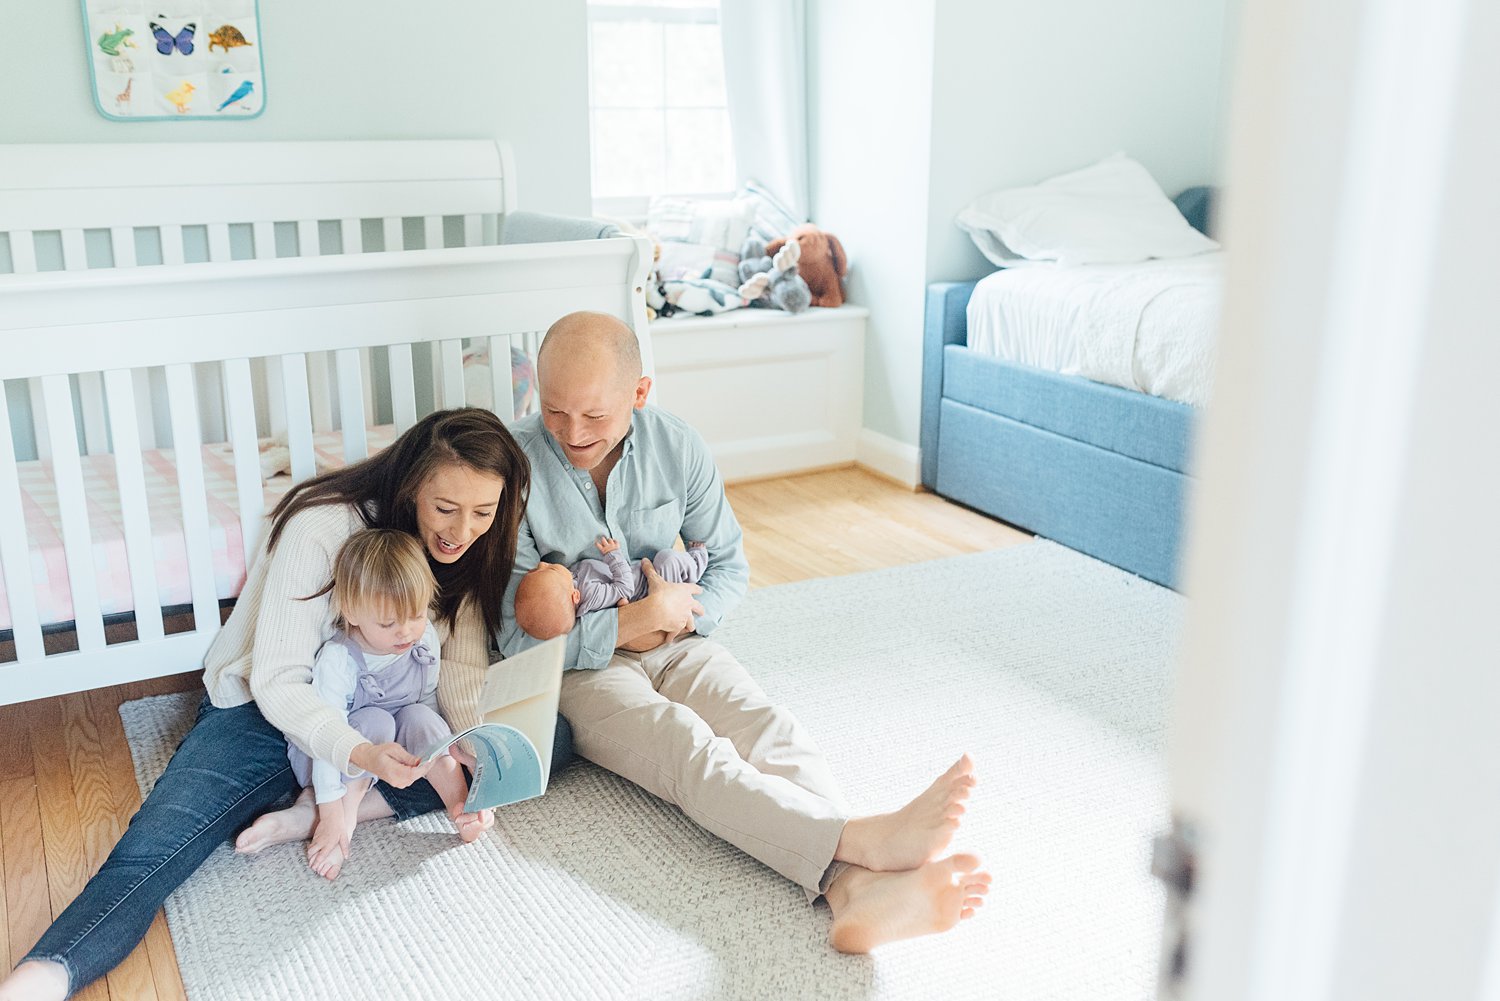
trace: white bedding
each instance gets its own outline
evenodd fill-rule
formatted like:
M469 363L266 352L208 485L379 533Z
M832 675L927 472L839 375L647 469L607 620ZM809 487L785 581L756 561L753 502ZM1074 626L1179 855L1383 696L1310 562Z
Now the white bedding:
M1204 406L1212 393L1215 338L1222 292L1223 253L1215 252L1191 257L1126 264L1066 266L1041 264L997 271L979 282L967 307L969 348L1022 364L1077 376L1197 406Z

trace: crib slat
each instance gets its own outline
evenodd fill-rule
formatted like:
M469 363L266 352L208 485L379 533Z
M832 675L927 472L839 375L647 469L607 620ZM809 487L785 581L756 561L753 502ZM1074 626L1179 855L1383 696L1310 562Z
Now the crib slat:
M83 230L78 228L69 228L61 231L64 270L70 271L87 270L87 261L86 246Z
M37 272L34 232L25 230L9 231L13 274L31 274ZM48 442L49 437L39 383L35 380L27 380L34 435L34 448L39 459L47 459L50 454Z
M148 449L157 447L157 443L151 387L150 369L132 369L131 374L135 392L135 399L140 402L136 409L138 436L142 447Z
M79 373L78 378L78 395L84 430L85 450L87 454L100 454L108 451L108 435L104 410L102 384L98 373ZM87 270L87 253L83 229L69 228L61 231L64 270L69 271Z
M308 396L306 356L299 353L284 356L280 359L282 392L286 403L286 430L291 460L291 471L294 482L299 482L314 475L316 467L312 443L312 423Z
M35 584L31 576L31 562L23 518L19 479L8 408L0 392L0 569L4 574L10 616L18 661L22 663L44 657L42 635L35 600Z
M471 247L483 245L483 217L478 214L468 214L463 217L464 221L464 246Z
M369 423L375 424L378 412L373 377L373 357L371 348L359 348L361 369L363 397L370 407L369 416Z
M298 250L298 257L315 257L321 255L319 231L317 220L309 220L303 219L296 222Z
M79 400L84 430L85 449L88 454L100 454L108 451L108 435L104 410L102 384L98 373L80 373L78 377ZM68 271L82 271L88 268L84 231L78 227L61 230L64 269Z
M148 642L161 639L164 635L151 532L140 442L137 435L137 418L132 373L127 370L112 370L103 374L110 420L115 444L115 462L127 559L130 573L138 641Z
M93 372L78 373L78 389L84 428L86 454L102 454L108 451L109 445L107 424L104 409L103 389L100 374Z
M441 216L424 216L424 240L426 249L439 249L443 247L443 220Z
M46 460L51 457L50 428L40 380L36 379L28 379L27 384L33 427L35 451L39 459ZM72 417L70 411L68 426L72 429Z
M353 462L365 458L368 454L366 435L366 419L363 396L363 378L361 370L359 350L351 348L336 351L336 364L339 389L340 421L343 439L343 454L346 462Z
M70 381L64 374L41 377L43 401L51 431L50 444L73 608L79 651L91 651L104 647L104 637L81 466L74 427Z
M382 229L384 240L384 247L387 252L397 251L405 249L402 222L400 217L383 217L382 222Z
M305 356L310 385L310 401L313 429L317 431L331 431L333 426L328 367L326 355L320 351ZM302 257L315 257L321 255L321 242L317 220L297 220L298 254Z
M410 344L395 344L388 347L388 366L390 375L393 422L399 433L411 427L416 421L413 362Z
M195 397L195 378L192 364L183 363L166 366L165 371L185 540L194 613L195 632L204 637L215 635L221 626L213 567L207 496L204 480L198 418Z
M128 226L111 227L110 233L113 268L131 268L137 266L137 259L133 228Z
M313 352L305 356L310 385L310 404L313 429L324 433L333 430L333 406L330 393L330 383L327 356L326 352Z
M363 242L361 222L359 218L343 218L340 224L342 250L344 254L358 254L363 252Z
M254 256L257 260L275 259L276 255L274 221L257 221L252 223L252 237Z
M268 357L260 360L264 373L267 403L268 430L273 437L282 435L286 429L286 415L282 368L279 357ZM274 221L258 221L251 224L255 259L267 260L276 258Z
M440 357L443 406L449 408L465 406L463 362L463 346L461 340L453 339L440 342Z
M232 447L243 549L247 571L256 554L264 513L264 495L262 489L250 363L248 359L231 359L224 363L224 377L229 419L229 434Z
M230 261L232 257L229 226L226 222L207 223L208 250L209 260L213 262Z
M9 230L13 274L28 274L37 272L37 266L34 237L34 232L26 230Z
M159 227L162 257L162 263L166 265L179 265L185 263L185 253L183 237L183 226L175 224L164 224Z
M515 413L510 380L510 338L503 335L493 335L487 338L493 411L508 424L521 415Z

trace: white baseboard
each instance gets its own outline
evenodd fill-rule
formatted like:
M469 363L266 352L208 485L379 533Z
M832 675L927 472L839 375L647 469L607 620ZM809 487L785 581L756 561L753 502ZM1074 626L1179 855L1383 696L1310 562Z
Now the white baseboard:
M920 484L920 451L917 446L905 443L867 428L861 428L857 443L856 462L886 477L914 489Z

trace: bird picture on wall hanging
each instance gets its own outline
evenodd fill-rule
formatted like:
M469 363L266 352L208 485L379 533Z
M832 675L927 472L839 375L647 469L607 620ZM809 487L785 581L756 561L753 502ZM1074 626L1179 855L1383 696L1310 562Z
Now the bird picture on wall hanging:
M179 114L186 114L189 110L195 86L190 81L182 81L179 86L165 95L166 99L175 106Z
M149 26L156 43L157 51L163 55L171 55L174 50L181 52L184 56L191 55L195 49L193 40L196 29L196 23L188 23L174 35L156 21L150 21Z
M226 100L218 106L217 111L222 111L230 105L240 101L247 97L252 93L254 88L253 81L247 79L241 82Z

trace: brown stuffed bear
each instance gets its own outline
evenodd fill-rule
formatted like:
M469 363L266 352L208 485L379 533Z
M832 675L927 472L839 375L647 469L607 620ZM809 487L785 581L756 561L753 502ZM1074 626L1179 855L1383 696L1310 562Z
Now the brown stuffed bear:
M812 295L811 305L819 307L837 307L843 305L844 297L841 281L847 272L847 258L839 239L809 223L794 228L787 238L778 238L766 246L766 253L773 257L789 239L794 239L801 246L801 256L797 266L801 276L806 282Z

